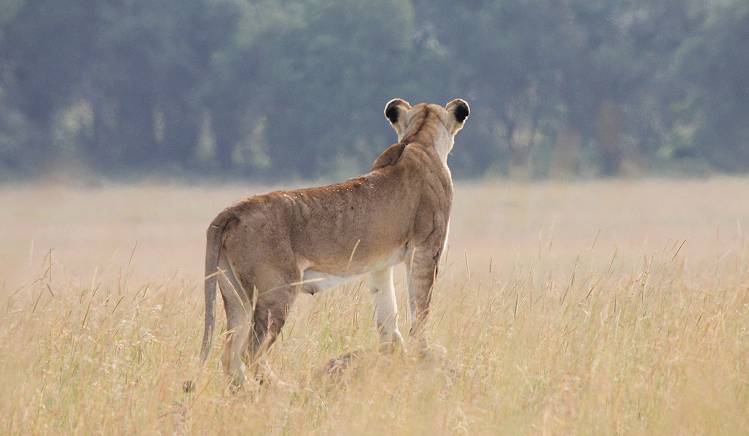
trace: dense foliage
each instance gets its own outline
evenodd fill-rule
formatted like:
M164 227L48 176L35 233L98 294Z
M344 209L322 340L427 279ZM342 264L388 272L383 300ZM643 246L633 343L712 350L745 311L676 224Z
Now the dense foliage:
M150 0L0 0L0 173L4 178L37 176L56 167L90 169L101 174L119 176L161 173L199 173L237 177L333 177L363 168L394 139L381 114L385 102L396 95L414 102L466 98L472 105L472 118L450 160L457 175L516 174L533 177L564 174L613 175L635 171L690 170L746 171L749 167L749 3L744 0L474 0L462 2L439 0Z

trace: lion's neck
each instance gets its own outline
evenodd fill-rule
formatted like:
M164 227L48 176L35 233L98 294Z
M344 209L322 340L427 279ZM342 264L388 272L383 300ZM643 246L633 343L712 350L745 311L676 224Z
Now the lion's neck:
M453 139L449 137L446 132L440 132L436 134L429 132L429 134L413 135L399 140L400 143L418 143L427 146L432 146L438 155L441 162L447 167L447 159L453 145Z
M453 145L453 139L448 133L439 120L435 117L431 119L428 110L421 116L424 117L413 123L399 138L399 142L404 143L410 143L415 142L427 146L433 146L442 163L447 167L447 157Z
M447 167L447 160L448 156L453 144L453 140L447 134L443 132L443 134L434 141L433 145L442 163Z

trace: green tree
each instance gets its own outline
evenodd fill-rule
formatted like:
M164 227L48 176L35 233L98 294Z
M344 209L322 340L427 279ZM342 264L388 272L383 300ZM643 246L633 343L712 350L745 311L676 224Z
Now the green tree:
M685 86L673 106L673 122L670 134L671 141L667 151L669 158L684 156L703 158L716 167L728 171L746 171L749 167L749 124L746 119L749 108L749 25L749 3L737 1L722 4L710 10L698 30L679 46L676 55L676 79Z
M6 141L15 142L14 147L6 151L15 154L22 148L23 160L16 156L8 156L2 159L16 167L24 167L28 171L39 171L45 162L53 161L58 155L53 134L55 117L78 98L80 90L81 65L90 61L94 23L92 12L95 1L89 0L66 2L51 0L23 0L4 3L0 35L0 73L3 104L6 108L3 115Z

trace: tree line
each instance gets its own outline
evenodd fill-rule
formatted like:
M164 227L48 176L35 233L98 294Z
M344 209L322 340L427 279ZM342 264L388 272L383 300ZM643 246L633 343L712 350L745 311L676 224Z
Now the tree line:
M458 96L470 101L473 113L450 159L457 176L478 177L489 174L541 177L560 175L607 176L631 172L704 171L736 172L749 170L749 2L742 0L469 0L462 2L433 0L1 0L0 23L0 178L35 177L62 165L113 177L149 174L196 174L259 178L336 177L366 168L378 153L395 140L381 113L386 100L397 96L412 101L445 102Z

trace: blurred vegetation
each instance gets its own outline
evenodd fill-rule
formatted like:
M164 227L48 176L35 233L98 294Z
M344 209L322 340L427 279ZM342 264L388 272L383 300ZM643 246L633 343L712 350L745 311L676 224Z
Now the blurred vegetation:
M493 174L527 177L566 176L602 176L670 171L747 171L749 164L749 3L744 0L474 0L462 2L439 0L272 0L0 0L0 178L34 178L58 167L79 168L114 177L164 173L256 178L333 177L366 168L379 151L395 140L381 113L385 102L396 95L412 101L442 102L460 96L472 103L472 118L450 160L456 174L465 178Z

